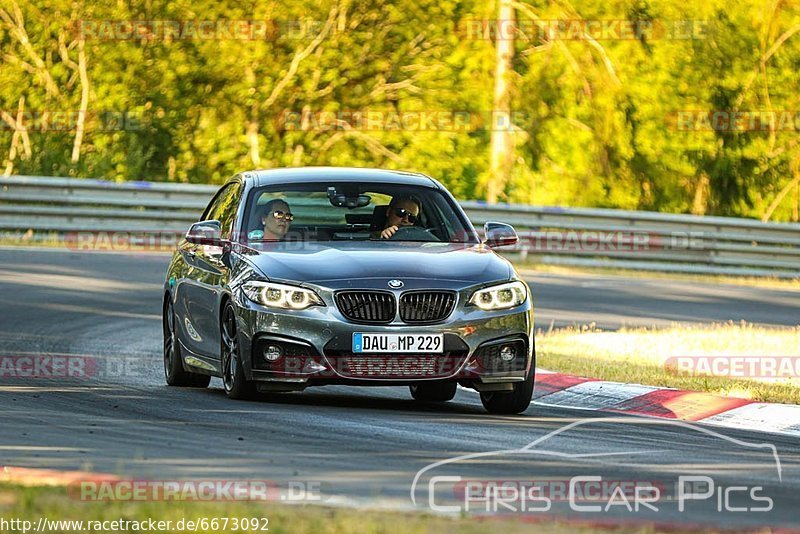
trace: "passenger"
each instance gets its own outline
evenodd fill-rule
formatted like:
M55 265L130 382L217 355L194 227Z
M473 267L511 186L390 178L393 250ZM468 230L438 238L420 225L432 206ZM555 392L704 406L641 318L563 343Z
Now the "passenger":
M414 226L419 221L420 205L419 201L410 197L394 197L387 209L384 229L380 232L379 237L383 239L389 239L397 232L400 227Z
M289 229L294 217L287 202L281 199L272 199L261 207L262 215L260 220L264 230L256 230L249 232L248 238L252 240L277 241L284 239Z

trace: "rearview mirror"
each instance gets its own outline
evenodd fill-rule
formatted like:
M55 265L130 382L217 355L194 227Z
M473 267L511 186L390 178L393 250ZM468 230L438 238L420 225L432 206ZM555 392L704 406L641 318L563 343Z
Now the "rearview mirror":
M371 197L367 195L357 194L357 192L345 192L339 191L334 187L328 187L327 194L331 205L338 207L346 207L350 209L359 208L369 205L371 201Z
M519 239L517 234L512 226L504 223L496 222L486 222L484 226L485 238L484 243L490 247L498 247L514 245L518 243Z
M223 246L227 242L221 238L221 226L219 221L215 220L207 220L192 224L185 237L188 242L195 244L213 246Z

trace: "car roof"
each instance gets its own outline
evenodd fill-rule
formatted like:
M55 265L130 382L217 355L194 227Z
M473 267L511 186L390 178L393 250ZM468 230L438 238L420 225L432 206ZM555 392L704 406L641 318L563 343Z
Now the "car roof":
M405 185L413 185L427 187L438 188L437 182L424 174L404 171L367 168L335 167L299 167L297 168L279 168L275 169L247 171L241 174L245 181L252 181L254 186L259 187L273 184L290 183L305 183L322 181L331 182L351 182L355 181L364 182L375 182Z

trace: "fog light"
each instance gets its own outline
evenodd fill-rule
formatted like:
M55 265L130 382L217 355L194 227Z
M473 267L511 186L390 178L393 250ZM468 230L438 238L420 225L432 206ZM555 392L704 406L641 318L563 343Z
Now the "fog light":
M509 362L515 358L516 354L514 347L510 345L502 346L499 353L501 359L506 362Z
M265 348L264 353L264 358L268 361L273 362L279 359L283 355L283 351L281 347L277 345L269 345Z

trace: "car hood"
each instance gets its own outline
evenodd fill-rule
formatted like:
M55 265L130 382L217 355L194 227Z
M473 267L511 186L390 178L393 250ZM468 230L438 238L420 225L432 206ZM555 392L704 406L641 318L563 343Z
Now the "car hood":
M457 243L385 242L371 242L269 243L260 244L247 257L267 278L299 282L306 282L334 287L347 287L352 280L376 279L427 280L478 283L509 279L513 270L508 261L500 257L486 246Z

